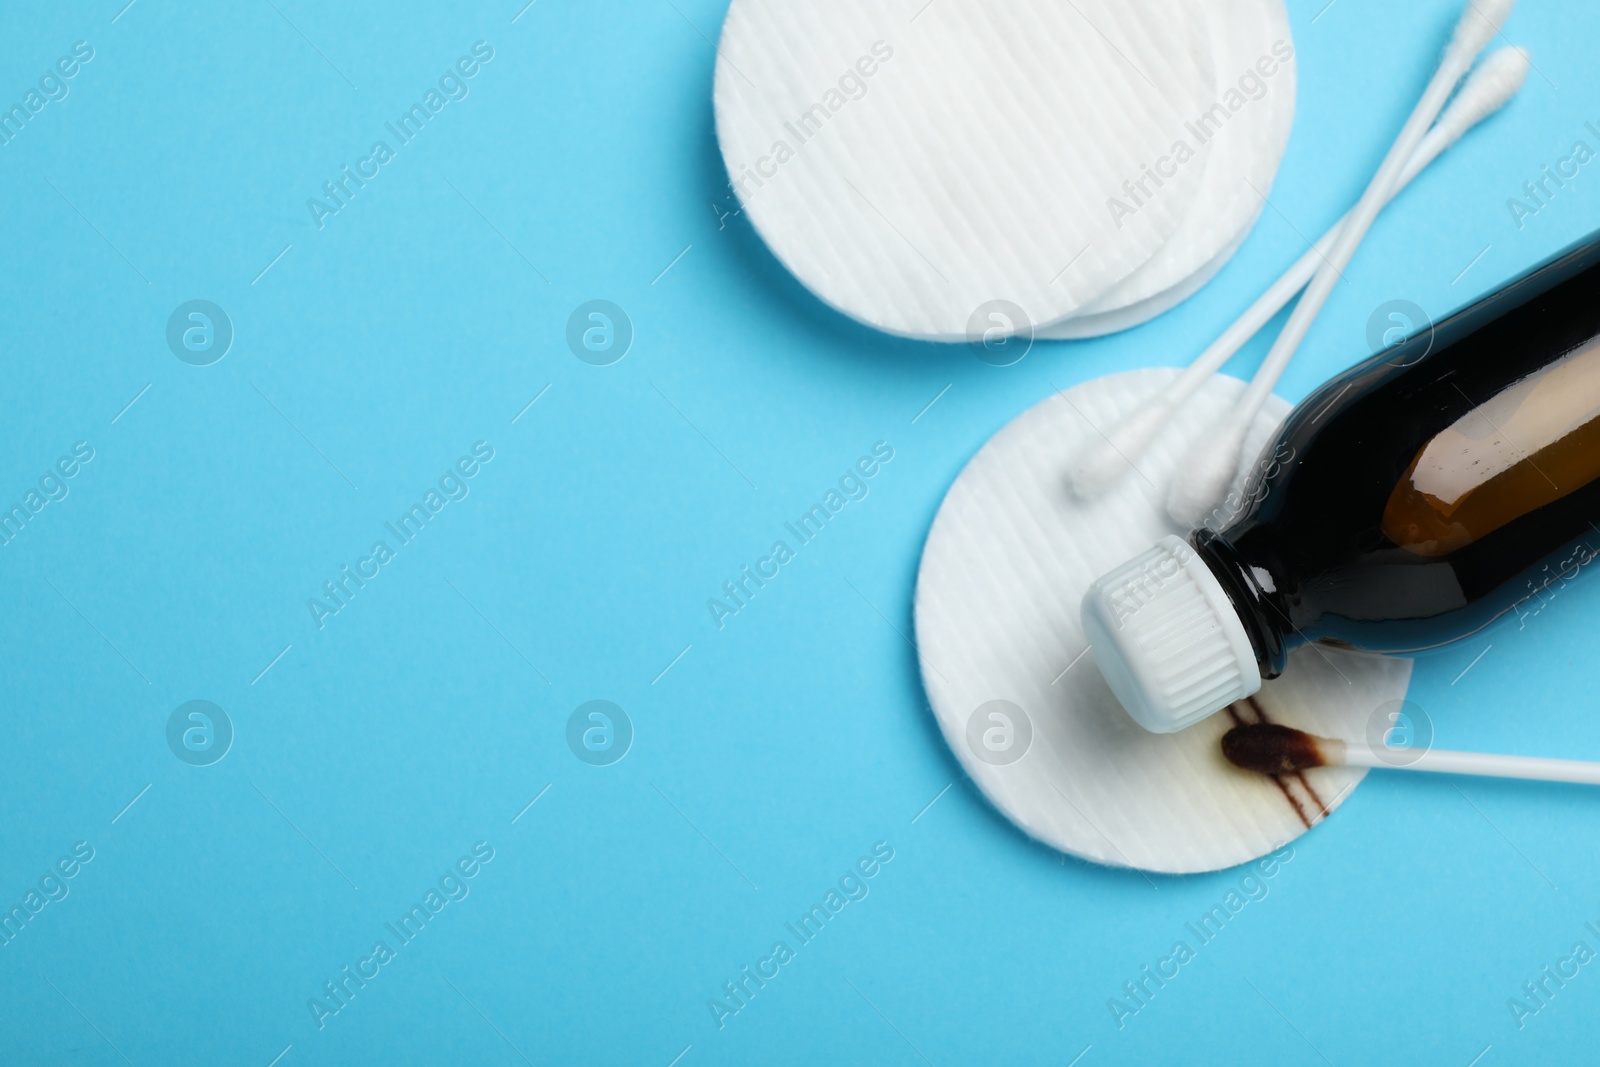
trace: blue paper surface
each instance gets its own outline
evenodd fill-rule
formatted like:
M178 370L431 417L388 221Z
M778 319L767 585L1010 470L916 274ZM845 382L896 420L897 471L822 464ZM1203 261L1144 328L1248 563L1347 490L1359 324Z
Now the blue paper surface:
M992 432L1050 392L1114 370L1186 363L1356 198L1419 94L1460 7L1446 0L1291 2L1300 85L1296 127L1268 209L1236 259L1194 299L1147 327L1091 343L1041 343L1014 367L986 366L968 349L880 337L823 307L790 277L731 206L709 104L720 0L319 5L297 0L93 2L10 9L0 39L0 104L23 107L0 150L4 203L0 505L28 512L0 550L3 771L0 782L0 908L22 907L0 949L0 1061L8 1064L711 1063L1570 1063L1600 1037L1600 966L1574 962L1575 943L1600 951L1594 790L1375 773L1207 944L1187 931L1249 872L1170 879L1092 867L1029 842L965 783L926 710L910 636L911 595L922 540L946 487ZM1534 213L1522 186L1600 142L1600 12L1582 0L1526 0L1504 30L1537 64L1522 98L1451 151L1380 219L1279 387L1291 401L1366 354L1368 317L1393 298L1443 314L1600 225L1600 164L1580 164ZM1527 618L1418 662L1412 689L1446 747L1599 758L1600 586L1577 580ZM856 499L728 618L707 609L815 503L881 441L893 453ZM1144 977L1183 939L1194 956L1160 986ZM1229 370L1247 375L1266 348L1262 337Z

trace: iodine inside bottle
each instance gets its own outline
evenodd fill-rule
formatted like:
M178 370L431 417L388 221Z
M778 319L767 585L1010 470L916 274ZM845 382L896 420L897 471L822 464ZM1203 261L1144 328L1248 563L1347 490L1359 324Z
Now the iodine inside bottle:
M1179 730L1252 693L1283 671L1289 650L1312 640L1377 652L1414 652L1468 637L1576 572L1600 553L1600 238L1598 234L1484 298L1326 383L1296 407L1253 470L1244 493L1186 539L1171 537L1099 580L1084 598L1081 616L1101 670L1124 707L1143 726L1158 733Z

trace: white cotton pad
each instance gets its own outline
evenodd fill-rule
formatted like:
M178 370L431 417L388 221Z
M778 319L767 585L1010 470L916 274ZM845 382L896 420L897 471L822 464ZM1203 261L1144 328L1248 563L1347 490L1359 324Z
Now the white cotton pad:
M1280 780L1238 770L1222 758L1218 739L1234 724L1226 711L1177 734L1148 734L1121 709L1095 666L1079 621L1080 596L1094 579L1176 530L1165 516L1165 490L1186 446L1232 406L1245 383L1218 375L1201 388L1140 460L1139 471L1093 502L1081 502L1068 490L1067 475L1075 457L1100 438L1097 430L1124 418L1178 372L1163 368L1107 376L1052 396L1017 417L985 445L957 478L934 520L922 558L916 589L915 622L924 686L944 737L973 781L1002 812L1028 834L1057 848L1097 863L1171 873L1207 872L1252 860L1293 839L1339 804L1365 773L1357 768L1321 768ZM1236 712L1246 722L1264 716L1325 736L1364 741L1369 720L1406 695L1412 662L1307 646L1292 653L1287 671ZM1257 419L1246 449L1253 455L1269 441L1289 406L1274 396Z
M1099 299L1081 308L1066 322L1035 329L1035 336L1049 338L1096 336L1137 325L1171 308L1194 293L1227 262L1259 217L1287 144L1295 112L1296 72L1290 27L1283 0L1206 0L1218 82L1213 100L1186 120L1178 140L1194 148L1203 144L1212 151L1199 192L1179 229L1149 261ZM1124 196L1127 207L1142 211L1130 196ZM1167 162L1162 169L1173 169L1177 162Z
M1205 145L1134 214L1118 218L1107 201L1170 150L1186 122L1217 100L1217 82L1207 6L1154 0L947 0L864 3L859 0L733 0L724 25L715 77L716 126L731 183L756 228L779 259L819 298L864 323L902 336L963 341L975 316L996 300L1016 305L1031 323L1053 323L1098 300L1158 252L1184 221L1202 186L1211 151Z

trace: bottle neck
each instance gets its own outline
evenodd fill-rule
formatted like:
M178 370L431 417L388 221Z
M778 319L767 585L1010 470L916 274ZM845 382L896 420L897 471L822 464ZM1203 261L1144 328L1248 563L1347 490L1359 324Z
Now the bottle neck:
M1230 543L1214 530L1200 529L1190 536L1190 543L1224 589L1250 640L1262 680L1276 678L1284 671L1290 647L1301 642L1296 639L1287 614L1275 593L1264 584L1271 579L1264 569L1251 566Z

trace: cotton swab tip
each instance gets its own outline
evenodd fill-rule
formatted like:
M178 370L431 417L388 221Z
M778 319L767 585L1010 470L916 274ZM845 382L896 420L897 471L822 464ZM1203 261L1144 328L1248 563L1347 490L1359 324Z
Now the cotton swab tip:
M1181 526L1190 529L1198 528L1223 499L1237 472L1244 434L1242 425L1222 429L1210 440L1196 444L1192 461L1174 479L1169 491L1167 506L1169 516Z
M1451 47L1474 56L1484 48L1499 32L1515 5L1515 0L1468 0L1467 8L1457 26Z
M1221 740L1222 752L1227 760L1242 769L1265 774L1288 774L1315 767L1339 765L1343 763L1343 743L1323 738L1280 724L1260 722L1238 726L1227 732Z
M1493 87L1492 99L1501 104L1516 94L1523 87L1532 66L1530 53L1526 48L1519 46L1508 46L1496 50L1483 60L1476 74L1485 85ZM1469 78L1468 89L1474 79Z
M1517 95L1524 86L1531 67L1531 60L1527 51L1519 46L1500 48L1487 57L1470 76L1438 123L1439 128L1449 130L1453 136L1458 136L1506 104Z

